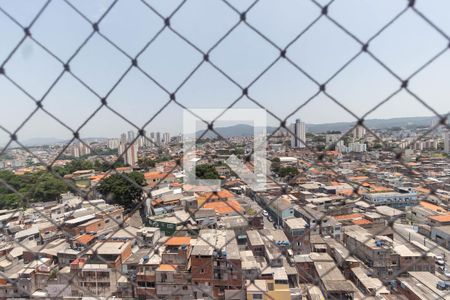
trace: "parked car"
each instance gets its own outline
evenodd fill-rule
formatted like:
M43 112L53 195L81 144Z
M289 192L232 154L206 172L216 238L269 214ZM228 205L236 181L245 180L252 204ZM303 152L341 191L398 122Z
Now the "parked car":
M447 278L450 278L450 270L446 268L444 268L443 273Z
M268 220L269 222L273 222L273 218L270 216L268 216Z
M439 255L435 257L435 263L439 265L440 266L441 266L445 265L445 261L443 257L444 256Z
M438 289L441 290L446 290L450 289L450 281L438 281L437 286Z
M264 217L265 215L267 217L268 216L268 212L265 210L264 209L262 213Z

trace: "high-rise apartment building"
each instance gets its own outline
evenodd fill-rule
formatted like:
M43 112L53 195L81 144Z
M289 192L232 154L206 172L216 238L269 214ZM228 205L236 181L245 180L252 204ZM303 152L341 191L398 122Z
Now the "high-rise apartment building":
M126 143L123 143L121 142L118 147L118 156L124 155L122 157L125 155Z
M118 149L118 154L123 160L127 164L134 167L137 163L138 157L138 149L143 146L145 138L140 135L134 142L135 136L134 131L128 131L126 135L124 132L121 136L120 141L117 147Z
M326 145L334 144L334 143L338 142L341 137L341 134L327 134L326 133L325 138Z
M166 131L163 135L163 143L166 145L168 145L170 141L170 134L167 132Z
M83 156L89 155L91 153L91 149L86 145L82 143L76 143L71 146L70 151L72 156L77 158Z
M364 126L358 125L353 130L353 135L354 139L359 140L365 137L366 133L366 130Z
M146 141L144 136L139 136L136 141L137 144L139 148L141 148L145 146L145 141Z
M291 134L291 147L294 148L303 148L305 147L306 137L306 126L304 122L303 121L302 123L300 119L297 119L295 123L291 125L290 129L294 135Z
M132 131L128 131L127 135L128 139L127 142L128 140L128 143L134 142L133 141L135 137L135 133Z
M119 145L120 141L119 139L109 139L108 142L108 148L111 149L117 149Z
M125 144L127 141L127 135L124 133L122 133L120 139L120 143Z
M130 166L134 166L137 164L138 156L138 146L135 144L137 143L135 143L127 145L128 149L126 151L124 158L124 162Z
M160 132L156 132L156 140L155 142L157 146L160 146L161 144L161 136Z
M450 131L446 131L444 134L444 152L450 154Z
M79 146L74 145L72 149L72 153L73 157L78 158L80 157L80 151L78 147Z

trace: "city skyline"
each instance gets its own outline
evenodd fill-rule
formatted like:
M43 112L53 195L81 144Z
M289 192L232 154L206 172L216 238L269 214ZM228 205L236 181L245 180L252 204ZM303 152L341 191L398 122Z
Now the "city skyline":
M40 145L68 142L71 138L70 137L64 138L63 136L59 137L53 137L41 135L42 136L34 136L27 139L19 137L19 141L25 144ZM430 121L425 123L423 121L417 122L417 126L426 126L435 127L438 123L438 116L426 116L407 117L403 118L369 119L365 122L376 121L398 120L419 119L430 119ZM329 130L320 131L314 130L317 133L336 130L333 126L345 127L344 131L351 128L357 124L357 120L350 122L316 123L305 123L307 130L317 126L321 129L321 125L330 126ZM139 130L135 129L134 131L130 129L128 130L121 129L118 134L107 136L93 136L79 137L82 139L120 139L121 132L126 134L127 132L132 131L137 135ZM227 122L217 121L215 128L233 128L234 126L247 125L245 121L241 122ZM168 132L163 130L158 132L163 133L169 133L170 136L178 136L182 135L182 132ZM202 133L207 129L201 121L197 133ZM277 124L268 124L268 129L276 129L281 125ZM0 146L6 146L6 143L10 141L5 136L5 141L0 140ZM150 131L146 130L148 138L151 134L159 131ZM293 122L288 124L294 123L295 119L293 118ZM366 125L369 129L372 127ZM413 121L410 125L414 125ZM388 128L388 126L382 128ZM10 144L14 146L14 143Z

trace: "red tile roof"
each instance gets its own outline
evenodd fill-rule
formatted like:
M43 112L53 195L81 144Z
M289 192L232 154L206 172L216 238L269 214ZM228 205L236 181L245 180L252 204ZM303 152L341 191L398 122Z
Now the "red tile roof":
M176 246L189 245L191 240L191 237L182 237L172 236L174 237L170 237L165 243L166 246Z
M166 264L163 264L159 265L159 266L157 270L160 271L175 271L176 269L176 265Z
M446 214L448 215L438 215L430 216L429 218L438 222L450 222L450 214Z
M355 219L357 220L353 220L352 223L356 225L363 225L372 224L373 222L369 220L365 219Z
M76 239L77 242L81 244L86 245L95 238L93 235L84 234L79 236Z

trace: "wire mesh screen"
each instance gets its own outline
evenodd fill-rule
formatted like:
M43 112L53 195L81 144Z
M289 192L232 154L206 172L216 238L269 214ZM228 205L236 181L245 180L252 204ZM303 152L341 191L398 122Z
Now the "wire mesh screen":
M197 298L242 299L296 299L322 297L329 299L360 299L372 297L449 298L446 266L449 183L448 67L449 44L448 3L421 1L226 1L45 1L0 1L0 12L1 158L0 194L2 236L0 282L0 298L92 298L187 299ZM242 135L237 125L229 134L220 121L234 108L260 108L268 114L267 139L269 170L263 177L267 190L255 190L224 163L228 156L235 153L250 170L255 169L253 137ZM220 190L184 184L183 162L186 155L198 154L196 175L221 180ZM191 136L197 149L181 149L182 137L152 131L181 132L181 111L193 115L204 128ZM221 108L221 113L211 120L196 113L196 108ZM127 132L118 138L101 139L96 137Z

